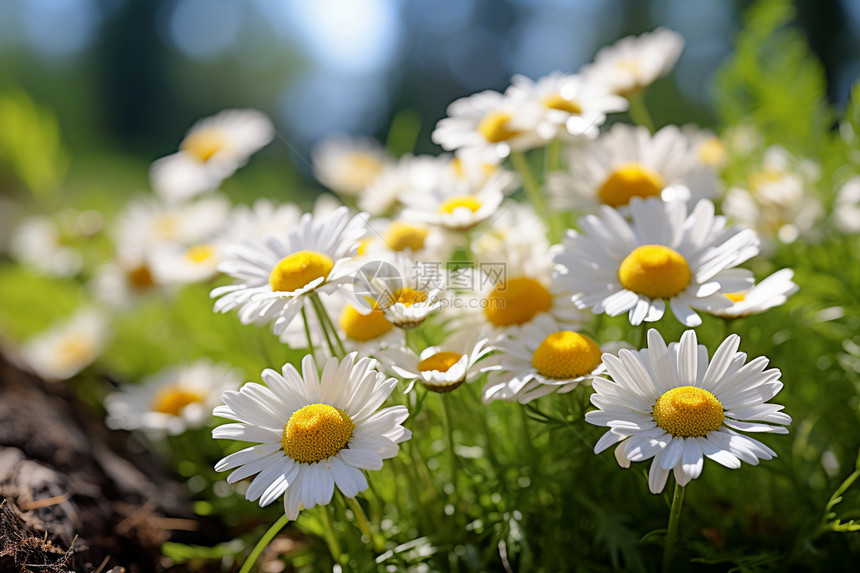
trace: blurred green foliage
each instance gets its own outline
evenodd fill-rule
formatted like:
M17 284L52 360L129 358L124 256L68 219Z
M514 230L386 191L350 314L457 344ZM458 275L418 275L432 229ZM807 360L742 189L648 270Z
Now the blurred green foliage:
M0 94L0 158L11 170L30 192L44 199L48 195L59 190L69 166L69 156L62 144L57 118L51 111L41 107L26 93L19 89L12 89Z

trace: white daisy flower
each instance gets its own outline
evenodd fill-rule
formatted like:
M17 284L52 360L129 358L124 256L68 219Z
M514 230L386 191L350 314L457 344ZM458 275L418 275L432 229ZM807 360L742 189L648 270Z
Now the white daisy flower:
M359 254L372 259L377 253L384 257L390 253L402 253L409 254L414 260L435 261L448 260L459 242L460 237L446 229L424 223L411 221L403 218L389 219L378 218L367 220L368 234L362 241Z
M533 259L520 261L517 265L514 261L483 262L475 273L464 272L449 279L449 288L464 287L464 292L456 294L445 307L453 326L465 328L481 333L490 339L515 335L524 327L539 317L546 315L559 325L557 330L572 329L587 319L586 313L571 305L571 292L560 282L553 277L553 263L548 253L536 253Z
M670 124L652 135L647 128L618 123L598 139L582 147L570 148L566 157L569 173L553 173L548 185L551 203L559 209L572 210L602 205L618 208L626 206L633 197L660 197L666 200L713 197L716 192L716 177L712 168L702 163L682 131L676 126Z
M547 232L546 226L530 205L513 201L504 202L489 224L471 237L470 246L473 260L479 263L505 262L512 267L521 267L545 258L550 246L549 242L546 238Z
M167 245L154 249L151 256L152 264L152 270L156 282L160 284L186 284L206 281L213 278L218 274L217 267L222 259L219 243L201 243L186 247L178 245Z
M661 27L639 36L630 36L623 38L614 44L603 48L597 52L593 63L584 65L580 71L587 81L603 87L606 91L626 97L631 96L651 84L657 79L668 74L674 67L684 47L684 38L676 32Z
M626 110L629 104L624 98L610 93L587 81L580 75L554 72L535 81L523 75L515 75L512 79L512 84L505 92L508 96L524 105L533 105L538 107L540 119L534 130L543 138L552 139L559 137L573 139L580 137L595 138L598 134L599 128L606 120L606 114Z
M230 109L200 120L193 125L180 144L178 152L155 161L150 168L150 179L153 189L165 200L172 203L183 202L201 193L216 189L224 179L246 164L251 155L266 145L273 139L275 132L271 121L261 112L249 109Z
M391 160L381 145L375 139L344 136L337 136L323 141L312 149L312 159L314 174L321 183L338 194L350 197L361 195L382 173Z
M489 371L488 380L482 391L482 399L484 403L496 400L518 401L521 405L553 392L568 393L580 384L587 384L595 376L602 372L600 347L589 336L570 330L560 330L557 322L545 314L532 321L511 337L500 339L493 344L491 348L500 352L492 357L493 364L483 370Z
M449 105L446 111L448 116L439 121L431 136L433 142L438 144L447 151L457 150L457 154L475 161L492 164L499 164L514 151L522 151L543 146L548 142L537 133L536 126L541 117L535 110L525 107L510 97L494 91L488 90L455 101Z
M224 228L231 208L229 200L224 197L214 196L179 205L168 205L154 197L142 197L130 202L123 213L118 217L118 222L114 232L116 243L120 249L145 249L166 244L192 245L209 240Z
M101 353L107 343L110 332L106 317L93 308L84 308L27 341L21 347L21 357L33 371L43 378L51 380L66 380L78 373L93 362Z
M733 333L719 346L709 364L707 348L697 343L695 330L686 331L679 342L667 346L657 331L651 328L648 333L648 348L637 351L621 350L618 355L603 354L603 362L612 380L594 379L591 401L599 410L586 413L586 422L611 428L597 442L594 451L598 453L619 442L614 454L620 466L629 467L630 463L654 458L649 471L649 488L652 493L660 493L665 486L669 472L673 470L677 484L684 486L701 474L705 456L731 469L738 469L743 461L756 466L760 459L770 460L776 455L770 448L758 441L735 431L785 433L792 418L781 411L783 406L768 403L783 387L778 369L766 369L768 358L758 357L746 364L747 354L737 351L741 339Z
M836 197L832 215L835 226L844 233L849 234L855 234L860 233L860 176L855 176L843 185L839 190Z
M559 265L559 280L574 294L573 301L578 308L590 308L593 313L616 316L629 311L629 321L634 325L658 320L663 316L667 300L675 317L686 326L698 326L703 321L693 309L711 312L732 306L725 294L748 289L752 284L752 272L736 267L758 253L758 238L752 230L725 226L725 217L715 216L713 202L700 200L688 216L686 202L634 199L630 203L631 225L614 209L603 207L598 215L590 215L579 219L580 233L570 229L554 259Z
M306 213L295 228L279 236L271 236L264 242L248 235L239 243L226 248L226 253L229 258L219 265L218 270L237 279L237 283L214 289L209 296L217 299L214 308L215 312L225 312L238 307L241 324L260 324L273 322L273 333L280 335L300 311L307 295L315 291L330 292L352 280L351 269L347 263L356 252L359 238L365 233L364 215L351 216L348 208L343 207L326 216L317 219Z
M419 326L432 313L441 307L440 293L443 286L438 275L426 276L422 273L423 265L403 253L395 253L393 257L381 258L361 267L358 272L357 286L353 296L355 300L353 306L364 313L379 309L387 321L402 329L409 329Z
M50 276L73 276L81 270L83 260L81 253L75 248L66 244L62 233L58 225L48 217L42 216L34 216L26 219L15 228L10 240L10 253L20 262Z
M733 318L746 316L763 312L771 308L784 304L790 296L798 290L798 285L792 281L794 272L790 269L781 269L748 290L734 293L727 293L725 296L734 303L731 307L712 311L715 315L727 318Z
M797 160L784 149L778 146L772 146L766 151L760 169L749 175L746 188L734 187L728 190L722 205L724 213L730 218L757 231L764 241L765 248L770 251L777 241L790 244L809 231L824 216L824 207L811 190L812 184L820 175L818 167L810 161Z
M298 206L292 203L275 203L267 198L258 199L250 206L241 204L234 207L226 224L225 243L237 242L246 235L250 235L264 241L268 236L282 234L287 229L294 227L298 224L303 212Z
M461 331L448 337L443 345L425 348L419 355L403 345L389 348L380 352L379 357L381 362L402 379L410 381L409 385L403 392L409 392L417 381L433 392L444 393L452 391L464 383L471 383L480 377L482 373L479 362L492 351L485 339L476 340L474 334L467 331Z
M408 154L401 157L395 162L387 162L377 176L363 189L359 191L357 205L363 211L375 216L385 215L392 212L399 204L402 195L413 190L421 191L431 188L442 178L447 174L450 158L445 156L438 157L426 155L414 156Z
M177 435L188 429L203 427L210 420L212 409L219 404L223 392L239 388L242 382L242 372L223 364L215 364L205 358L182 366L168 368L151 376L144 378L140 384L129 384L106 396L107 425L113 429L141 430L156 437L166 434Z
M147 251L140 247L135 248L125 245L117 250L112 261L106 263L96 270L95 276L88 285L97 300L115 309L121 310L130 308L137 302L161 291L164 284L159 281L159 277L154 270L151 251Z
M254 445L227 456L215 465L216 471L235 470L226 478L229 484L257 474L248 487L245 498L265 506L284 495L285 515L293 521L303 507L307 509L330 503L335 485L346 497L354 497L369 486L362 470L381 470L383 460L397 456L399 443L411 438L411 432L401 425L409 414L405 406L399 405L377 410L397 385L397 379L386 377L374 369L376 362L368 358L356 359L356 353L350 353L339 363L335 357L326 361L321 376L311 355L303 357L301 376L291 364L284 365L281 374L269 369L263 371L262 378L266 385L247 383L238 392L228 391L223 394L224 405L215 408L214 415L237 421L213 429L213 438L254 442Z
M504 170L493 174L479 190L475 191L467 185L442 185L420 193L416 192L404 194L401 200L406 207L401 214L402 219L436 225L456 231L465 231L488 219L497 212L506 194L514 189L518 180L515 174Z

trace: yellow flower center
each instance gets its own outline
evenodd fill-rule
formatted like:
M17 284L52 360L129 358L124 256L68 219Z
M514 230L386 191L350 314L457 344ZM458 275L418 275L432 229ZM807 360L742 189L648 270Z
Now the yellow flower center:
M152 411L179 417L184 408L193 403L203 402L204 396L199 393L194 392L174 386L166 386L158 391L155 395L150 406Z
M294 412L284 428L282 439L283 451L293 459L300 462L311 463L317 462L333 456L346 447L353 434L355 424L347 413L330 405L317 403L305 406Z
M147 290L155 286L155 282L151 270L144 264L134 268L127 272L126 276L128 281L132 287L138 290Z
M488 321L496 326L503 326L518 325L528 322L540 313L549 311L552 305L552 296L545 286L536 280L528 277L515 277L497 285L487 298L484 312Z
M758 191L770 184L776 183L786 176L782 170L773 168L769 168L754 173L749 176L749 186L754 191Z
M372 184L382 171L384 167L383 162L377 157L372 155L359 153L353 153L348 156L345 161L346 177L350 185L359 188L364 188Z
M56 359L59 364L66 366L74 365L89 361L92 356L94 351L94 347L90 340L86 339L72 338L67 338L62 341L57 350L57 355Z
M179 221L177 215L170 213L164 213L156 217L153 223L153 230L157 238L167 241L175 239L178 233L179 227Z
M671 248L661 245L645 245L637 248L624 259L619 269L619 278L622 286L626 289L651 298L672 298L681 292L690 284L691 276L691 271L684 257Z
M475 195L463 195L449 198L442 202L438 209L439 213L453 213L455 209L463 207L468 209L474 213L478 211L482 205L481 200Z
M269 283L274 292L290 292L301 288L316 279L327 277L334 265L329 257L319 252L308 250L303 250L289 255L280 260L270 274Z
M465 180L469 174L466 169L461 158L455 156L450 163L450 167L457 179ZM480 165L482 177L487 178L499 169L498 166L487 163L481 163Z
M632 197L646 198L658 196L665 186L665 182L660 174L648 168L637 162L629 162L616 167L599 189L598 195L601 202L613 208L627 205Z
M406 287L404 288L398 289L391 293L389 300L385 304L386 307L398 303L403 303L407 308L415 304L424 302L429 298L426 292Z
M204 163L226 146L227 141L222 131L217 129L203 129L187 135L180 145L181 150L191 155L199 161Z
M558 94L545 97L542 102L545 107L566 112L572 114L582 114L582 107L576 102L565 98Z
M653 416L658 426L674 436L689 437L705 436L708 432L718 430L724 419L724 413L722 405L712 393L700 388L691 386L684 386L675 388L664 393L658 398L653 410Z
M432 371L446 372L462 358L462 354L451 352L439 352L419 362L418 369L423 372Z
M734 293L727 293L723 295L734 303L741 302L745 300L746 292L738 292Z
M702 142L699 147L697 153L699 160L706 165L717 166L724 163L727 156L727 152L724 144L717 137L711 137Z
M484 116L477 127L478 132L490 143L499 143L510 139L519 135L521 131L511 129L508 125L513 116L509 113L498 111L491 111Z
M567 379L582 376L591 372L601 363L601 352L599 346L589 337L570 331L561 331L549 335L545 338L534 352L532 358L532 366L542 375L548 378L559 379Z
M389 226L386 233L385 241L389 248L394 251L402 251L409 249L416 251L422 249L429 232L428 228L413 225L400 221L393 221Z
M384 316L383 312L378 308L374 307L372 311L367 315L363 315L356 310L352 305L346 305L341 313L339 320L339 325L349 339L360 342L364 342L370 340L383 336L391 330L393 326Z
M212 246L205 244L201 244L190 247L186 252L185 257L190 261L196 263L202 263L212 258L215 254L215 250Z

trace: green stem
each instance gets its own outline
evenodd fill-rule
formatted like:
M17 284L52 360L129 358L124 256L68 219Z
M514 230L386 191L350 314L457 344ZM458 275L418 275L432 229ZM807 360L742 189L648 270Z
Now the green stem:
M344 354L340 353L335 345L332 341L332 337L330 335L330 330L329 321L327 321L327 314L317 293L310 293L309 297L315 312L318 318L325 339L332 356L342 358Z
M455 443L453 433L452 415L450 411L449 400L450 395L448 393L439 395L442 403L443 418L447 436L449 455L450 455L451 475L452 484L456 495L458 483L458 468L459 462L455 450Z
M315 348L312 339L310 328L307 315L306 310L303 303L301 311L302 321L303 319L305 333L308 346L308 351L316 361Z
M240 569L239 573L249 573L260 555L272 540L289 521L286 515L283 515L270 527L257 543Z
M523 152L519 151L511 151L511 157L512 163L523 179L523 187L538 216L542 218L547 224L549 228L549 238L552 243L557 242L561 240L562 231L559 218L549 213L539 185Z
M363 509L358 501L355 497L348 497L344 496L358 523L359 528L364 536L366 536L372 543L374 551L378 554L384 550L384 547L378 536L374 536L371 531L369 521Z
M630 104L629 111L630 117L634 124L646 127L653 134L655 130L655 126L644 102L641 92L630 95L628 98Z
M671 507L666 538L665 542L662 567L662 571L666 573L672 570L672 563L675 551L678 528L682 508L685 494L685 487L679 485L676 481L675 485L673 499Z
M329 331L332 337L340 351L340 356L341 358L347 354L347 353L334 324L317 293L313 293L313 297L315 297L316 303L319 307L322 318L328 326Z
M322 519L324 523L324 527L326 531L326 540L330 551L336 562L343 565L343 555L339 541L334 531L331 516L332 508L330 503L321 508Z

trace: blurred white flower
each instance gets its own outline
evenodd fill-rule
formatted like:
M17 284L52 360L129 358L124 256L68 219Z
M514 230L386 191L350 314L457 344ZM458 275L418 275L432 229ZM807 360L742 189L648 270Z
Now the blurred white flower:
M24 343L21 349L21 356L31 369L45 379L58 380L69 379L94 361L102 352L108 340L110 332L106 317L94 308L87 307L77 311L70 317L58 323Z
M668 74L674 67L684 47L684 38L676 32L662 27L638 36L628 36L609 46L599 49L593 63L584 65L580 70L587 82L602 86L608 92L627 97L650 85L657 79Z
M113 429L142 430L156 436L166 434L177 435L190 428L203 427L211 418L212 409L221 402L221 396L224 391L238 389L242 382L242 373L224 364L215 364L205 358L195 362L167 369L146 378L139 384L127 384L105 398L105 407L107 411L107 425Z
M251 155L273 140L275 132L271 121L259 111L248 109L230 109L200 120L192 126L179 146L179 152L156 160L150 168L150 178L153 189L161 198L170 203L180 203L204 192L216 189L224 179L246 164Z
M57 276L74 276L82 268L82 254L75 248L66 244L61 231L57 224L49 218L44 216L34 216L26 219L15 228L10 243L10 251L13 257L23 264L31 267L46 275Z

